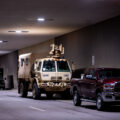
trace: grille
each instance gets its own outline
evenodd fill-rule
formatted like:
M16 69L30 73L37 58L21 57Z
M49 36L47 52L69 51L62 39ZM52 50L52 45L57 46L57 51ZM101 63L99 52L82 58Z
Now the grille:
M56 80L56 77L51 77L51 80Z
M115 85L115 90L114 88L115 92L120 92L120 82Z
M51 80L62 80L62 77L58 76L59 77L51 77Z

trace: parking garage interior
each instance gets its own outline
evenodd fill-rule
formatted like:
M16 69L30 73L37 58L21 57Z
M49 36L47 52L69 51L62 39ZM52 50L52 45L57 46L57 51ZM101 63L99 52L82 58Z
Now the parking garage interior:
M65 51L64 58L66 58L70 63L72 70L86 68L91 67L95 67L120 68L120 1L118 0L71 0L67 1L61 0L27 0L0 0L0 39L4 42L0 42L0 69L2 69L2 74L0 74L0 78L3 78L5 82L5 90L13 89L17 90L18 86L18 57L23 54L30 53L39 53L42 58L49 56L49 52L51 49L50 45L54 43L58 45L63 44ZM45 17L45 21L37 21L37 17ZM22 30L22 32L16 33L17 30Z
M65 52L64 57L68 59L73 69L80 69L89 67L93 66L94 67L103 67L118 68L120 67L119 60L120 62L119 47L120 42L119 40L120 36L119 32L120 22L120 16L118 16L108 20L92 25L86 27L76 31L62 35L46 41L30 46L17 50L6 55L4 55L0 56L0 65L4 70L4 79L5 77L7 82L7 76L12 74L14 82L14 87L17 88L17 78L18 60L18 56L22 54L29 53L39 53L41 54L41 58L44 57L49 56L50 46L50 45L54 43L58 45L62 43L65 48ZM93 58L94 56L94 64L92 64Z

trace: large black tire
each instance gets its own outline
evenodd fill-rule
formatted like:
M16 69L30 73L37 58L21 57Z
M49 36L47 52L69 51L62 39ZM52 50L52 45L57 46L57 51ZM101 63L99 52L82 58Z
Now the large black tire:
M28 88L27 84L23 83L20 83L20 93L21 97L27 97L28 92Z
M33 99L39 99L40 97L40 93L39 89L36 82L35 84L34 82L32 91Z
M75 106L80 106L81 104L80 96L79 95L77 90L75 90L73 94L73 102Z
M101 93L98 93L97 96L96 104L97 110L101 110L100 111L104 109L105 105L105 103L103 101Z

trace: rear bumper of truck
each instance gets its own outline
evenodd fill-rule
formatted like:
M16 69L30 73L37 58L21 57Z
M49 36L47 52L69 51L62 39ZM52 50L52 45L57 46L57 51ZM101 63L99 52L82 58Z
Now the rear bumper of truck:
M109 102L120 103L120 92L104 92L103 91L102 96L104 102Z

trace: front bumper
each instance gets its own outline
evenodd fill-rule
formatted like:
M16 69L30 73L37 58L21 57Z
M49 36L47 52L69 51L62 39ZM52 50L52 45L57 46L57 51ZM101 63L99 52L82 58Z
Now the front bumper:
M44 89L46 91L52 91L50 92L55 91L59 91L57 92L62 91L67 91L65 90L70 89L71 85L70 83L61 82L59 83L48 82L46 83L39 83L38 87L41 89Z
M103 101L106 102L120 102L120 92L103 92L102 95Z

